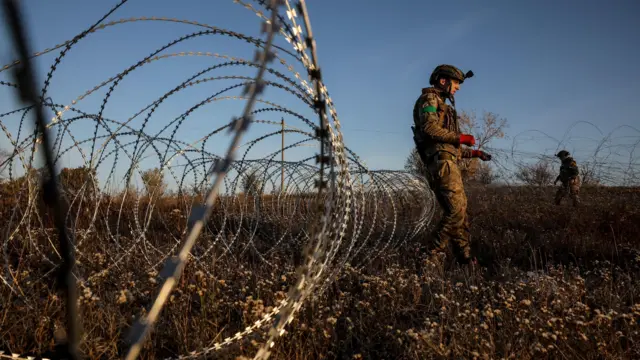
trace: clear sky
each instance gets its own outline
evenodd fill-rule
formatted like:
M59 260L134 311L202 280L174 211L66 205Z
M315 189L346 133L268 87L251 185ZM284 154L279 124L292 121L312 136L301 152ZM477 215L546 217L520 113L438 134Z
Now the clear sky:
M492 111L509 120L508 140L493 143L495 148L510 148L514 139L524 141L518 145L522 151L552 153L559 144L547 136L561 140L569 129L572 135L563 145L579 158L593 155L593 148L606 134L623 125L639 126L637 100L640 95L640 30L638 1L551 0L533 1L416 1L310 0L308 5L324 79L343 126L345 143L373 169L401 169L413 144L411 139L412 107L422 87L427 87L429 74L437 64L449 63L476 74L464 83L456 98L458 110ZM190 25L148 21L120 25L94 33L71 50L57 69L48 94L58 103L65 104L179 36L203 30ZM165 59L145 66L121 82L105 110L105 116L123 121L198 71L223 61L206 57ZM130 0L106 20L156 16L192 20L261 38L257 15L230 0L200 1ZM97 20L118 1L112 0L91 1L69 0L62 2L23 0L35 52L72 38ZM199 101L239 81L221 80L184 89L154 113L146 131L156 132ZM243 103L231 105L226 102L195 111L177 132L178 139L192 143L241 112ZM163 52L208 51L253 59L253 47L241 41L219 36L203 36L181 43ZM301 101L277 88L268 88L265 99L279 103L317 121ZM79 103L86 112L98 113L106 88ZM617 143L637 141L640 133L630 128L622 128L613 135ZM38 58L39 75L42 80L60 49ZM0 35L0 63L5 64L12 60L4 27ZM7 87L0 86L0 114L15 108ZM258 155L279 150L278 136L252 149ZM92 138L94 123L86 120L73 131L82 139ZM278 129L272 125L255 124L246 140ZM228 143L229 137L219 135L207 145L219 153ZM255 68L209 74L202 77L236 74L254 76ZM301 159L312 154L316 149L307 147L286 156ZM260 118L279 122L281 114L271 113ZM286 118L291 125L308 131L302 122ZM15 132L17 119L2 119ZM143 115L130 124L135 128L141 128ZM9 72L0 72L0 80L10 81ZM279 37L277 43L291 51L291 46ZM599 128L582 123L570 129L578 121L588 121ZM239 95L240 87L223 95ZM279 52L290 64L294 59ZM279 63L278 70L291 76ZM170 135L173 126L162 134ZM293 137L287 143L303 139ZM8 141L0 135L2 145Z

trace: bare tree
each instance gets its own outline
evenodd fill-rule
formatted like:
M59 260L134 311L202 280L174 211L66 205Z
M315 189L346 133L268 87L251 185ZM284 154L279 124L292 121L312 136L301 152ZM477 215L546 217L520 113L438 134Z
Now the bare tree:
M478 164L472 180L479 183L484 185L488 185L494 182L494 181L500 177L496 174L495 174L490 164L483 162L479 162Z
M410 153L405 162L404 167L405 170L419 177L425 177L427 172L426 167L422 161L415 147L413 147Z
M591 163L585 163L580 165L580 172L581 182L582 186L597 186L601 185L601 178L599 174L596 169L596 165Z
M158 197L164 194L166 187L164 181L164 177L160 168L155 168L144 171L141 175L142 180L148 195L151 196Z
M461 111L458 116L458 121L462 132L465 133L473 134L476 139L477 149L484 149L492 140L505 137L504 130L508 127L506 119L500 118L497 114L490 112L484 112L482 118L478 120L475 112L469 112ZM460 159L458 163L464 180L474 180L484 184L490 183L497 178L488 164L483 164L476 158L472 159ZM414 146L405 162L404 167L405 170L417 176L426 176L426 168L422 162L417 151ZM475 178L480 175L482 178Z
M485 149L493 140L505 137L505 130L508 126L506 118L500 118L496 113L484 111L481 119L478 119L474 111L468 112L464 111L460 111L458 118L460 128L463 133L472 134L476 140L476 148L479 150ZM476 179L476 174L479 170L481 161L476 158L471 159L461 159L459 162L460 169L464 180L476 180L482 182L480 179ZM490 168L486 167L481 171L484 171L485 180L489 180L486 176L490 173Z
M96 170L85 167L79 167L77 168L63 168L60 172L58 176L65 193L69 194L72 197L76 196L82 190L83 195L89 198L93 197L95 190L96 174Z
M242 186L244 194L258 196L262 195L262 183L259 178L258 173L258 169L251 169L242 179Z
M528 185L543 186L550 185L555 177L553 170L549 162L545 160L541 160L533 164L525 165L521 167L516 171L515 176L517 179Z

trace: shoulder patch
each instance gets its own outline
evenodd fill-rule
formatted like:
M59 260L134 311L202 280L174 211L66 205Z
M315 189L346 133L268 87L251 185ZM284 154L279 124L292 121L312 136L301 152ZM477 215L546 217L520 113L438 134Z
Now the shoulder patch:
M423 105L422 112L423 113L433 113L437 112L437 108L434 106L432 106L427 103L426 102L424 107Z

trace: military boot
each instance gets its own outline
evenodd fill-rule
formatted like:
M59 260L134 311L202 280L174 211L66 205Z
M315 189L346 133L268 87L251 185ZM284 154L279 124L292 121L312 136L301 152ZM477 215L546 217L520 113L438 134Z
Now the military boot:
M575 207L579 207L580 205L580 200L577 196L573 198L573 206Z
M468 245L461 246L457 244L454 244L453 249L454 255L456 260L459 264L464 265L469 264L472 260L470 246Z

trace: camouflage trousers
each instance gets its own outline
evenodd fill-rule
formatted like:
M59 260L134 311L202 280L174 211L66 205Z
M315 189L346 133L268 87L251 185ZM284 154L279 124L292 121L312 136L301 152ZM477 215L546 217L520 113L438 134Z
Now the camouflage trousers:
M443 210L443 215L441 220L437 226L434 233L435 245L435 251L445 251L450 240L453 244L454 253L459 262L467 262L470 258L470 228L467 213L467 198L464 189L461 173L454 157L444 154L428 163L427 168L430 186Z
M558 189L555 196L555 204L558 205L561 203L562 199L568 195L571 197L574 206L578 206L580 203L579 195L580 187L580 176L575 177L567 180L562 180L562 185Z

